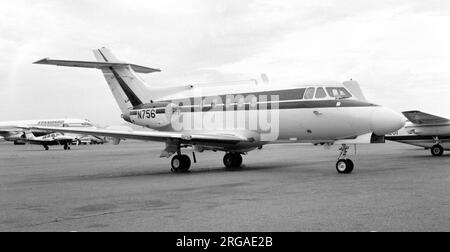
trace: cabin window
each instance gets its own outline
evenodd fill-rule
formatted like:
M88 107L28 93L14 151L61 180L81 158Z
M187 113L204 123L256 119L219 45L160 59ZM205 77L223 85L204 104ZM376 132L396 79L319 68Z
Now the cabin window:
M325 90L321 87L317 89L315 96L315 98L319 99L326 98L327 96L326 92L325 91Z
M303 99L304 94L306 89L297 89L293 90L285 90L281 91L278 93L280 101L293 100L299 100Z
M351 98L352 96L345 88L341 87L329 87L327 88L326 88L329 95L330 96L338 99Z
M304 99L312 99L314 98L315 88L311 87L312 88L308 88L305 93Z

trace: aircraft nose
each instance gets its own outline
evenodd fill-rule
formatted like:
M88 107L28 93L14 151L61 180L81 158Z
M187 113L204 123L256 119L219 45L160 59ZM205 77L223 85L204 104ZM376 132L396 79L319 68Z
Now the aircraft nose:
M387 135L400 129L404 126L406 121L403 115L390 109L383 107L377 107L372 115L372 129L375 134L379 136Z

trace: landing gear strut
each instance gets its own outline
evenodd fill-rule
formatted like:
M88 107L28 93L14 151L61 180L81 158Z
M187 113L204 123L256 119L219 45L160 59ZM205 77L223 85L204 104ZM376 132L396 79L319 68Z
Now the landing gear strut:
M233 169L240 168L243 162L243 159L241 154L239 153L227 153L224 157L223 162L227 169Z
M341 174L351 174L354 168L354 164L352 160L346 158L348 157L346 157L349 147L346 145L344 143L340 149L340 155L336 164L336 170Z
M174 156L171 162L172 169L170 170L174 173L179 173L186 172L190 169L191 165L191 159L186 155L179 155L181 154Z
M64 150L70 150L70 146L67 144L64 145Z

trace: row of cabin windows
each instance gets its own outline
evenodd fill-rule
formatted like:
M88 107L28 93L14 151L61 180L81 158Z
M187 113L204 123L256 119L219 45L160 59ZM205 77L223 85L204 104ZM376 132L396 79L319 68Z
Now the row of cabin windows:
M310 87L306 88L289 90L278 91L277 93L273 93L273 91L258 93L254 94L255 96L262 95L266 95L270 102L271 95L278 95L280 101L295 100L300 100L305 99L303 100L322 99L331 98L340 99L351 98L352 96L346 88L342 87ZM221 101L212 102L216 104L221 104L227 100L227 96L220 96ZM194 98L190 98L190 104L195 104ZM242 94L243 96L252 95L252 93L247 94ZM184 106L182 101L178 106Z
M347 98L351 98L352 96L346 88L340 87L329 87L325 88L321 87L316 88L314 87L309 87L311 88L296 90L289 93L280 93L280 100L294 100L303 99L308 100L315 99L336 98L340 99Z

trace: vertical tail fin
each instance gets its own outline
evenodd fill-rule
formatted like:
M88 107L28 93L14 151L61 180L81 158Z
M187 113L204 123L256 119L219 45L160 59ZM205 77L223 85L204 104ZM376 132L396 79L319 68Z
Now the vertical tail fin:
M30 131L32 130L26 130L25 133L25 138L28 140L34 140L35 138L34 134Z
M122 112L126 114L130 107L135 107L144 103L148 103L151 99L151 92L149 87L135 72L130 66L115 66L113 67L103 68L101 69L108 84ZM98 49L93 51L98 62L113 63L122 63L112 54L110 50L106 48Z

